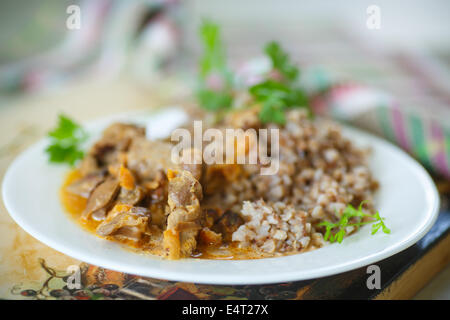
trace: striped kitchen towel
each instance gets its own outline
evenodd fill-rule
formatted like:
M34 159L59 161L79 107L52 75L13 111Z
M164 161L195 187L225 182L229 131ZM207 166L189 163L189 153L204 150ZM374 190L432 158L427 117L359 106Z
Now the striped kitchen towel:
M432 112L426 109L406 107L384 92L358 84L333 84L329 88L312 99L312 105L316 113L330 116L339 120L345 121L378 134L393 142L411 154L432 172L450 179L450 109L446 108L436 109Z

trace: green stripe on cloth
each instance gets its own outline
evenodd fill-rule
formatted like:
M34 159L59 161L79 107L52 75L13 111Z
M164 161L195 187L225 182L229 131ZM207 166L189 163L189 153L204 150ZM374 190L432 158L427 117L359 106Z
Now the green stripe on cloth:
M448 128L444 128L443 133L444 133L445 145L445 150L447 161L447 167L450 168L450 129Z
M376 115L381 128L384 136L391 141L395 141L395 136L393 131L391 119L390 114L388 111L388 109L385 105L381 105L376 108Z
M411 146L413 153L417 156L418 160L422 162L425 167L430 168L432 167L432 165L428 150L428 146L426 140L423 124L421 119L415 115L409 115L409 121L410 133L412 141L412 146Z

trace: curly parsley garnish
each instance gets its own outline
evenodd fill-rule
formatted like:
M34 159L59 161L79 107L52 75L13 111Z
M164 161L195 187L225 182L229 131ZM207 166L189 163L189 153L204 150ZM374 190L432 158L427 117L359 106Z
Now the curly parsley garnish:
M76 161L83 158L84 153L79 146L87 139L87 135L80 125L79 125L69 118L64 115L59 115L57 127L48 133L52 143L44 150L48 153L50 162L59 163L66 163L72 166L74 165Z
M385 218L381 217L378 211L374 214L367 214L362 211L362 207L365 202L364 200L356 210L351 204L346 207L341 218L338 222L334 223L327 221L322 222L317 225L319 227L324 226L326 229L324 236L324 240L332 243L336 242L341 243L346 235L348 227L355 227L358 229L362 226L366 224L372 224L372 229L371 234L373 235L377 233L380 229L386 234L390 234L391 230L386 226L384 222ZM363 221L363 218L370 218L370 221ZM351 218L355 218L353 222L349 223Z

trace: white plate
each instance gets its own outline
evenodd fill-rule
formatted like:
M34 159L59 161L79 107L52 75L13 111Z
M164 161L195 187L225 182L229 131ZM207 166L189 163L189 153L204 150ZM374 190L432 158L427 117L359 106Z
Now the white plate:
M65 214L58 198L58 192L67 170L64 166L50 165L44 152L48 140L44 139L31 147L19 156L12 164L6 174L3 183L3 198L10 215L23 229L42 242L59 251L80 260L103 267L132 274L171 280L216 284L254 284L282 282L328 276L368 265L393 255L409 247L423 237L433 224L438 214L439 200L435 186L428 174L418 163L396 147L380 139L355 129L345 128L343 133L360 146L372 146L373 150L369 166L380 183L380 190L377 194L376 205L382 216L386 217L386 223L392 232L388 235L381 233L371 236L370 226L366 226L357 233L345 239L342 244L333 244L311 252L283 257L266 259L233 261L186 259L171 261L150 255L138 254L125 249L120 244L101 239L89 233L81 228ZM116 116L87 124L86 128L92 133L92 139L96 138L101 130L110 122L118 120L134 120L140 123L145 123L150 119L155 119L153 115L140 113ZM159 126L164 122L170 128L175 110L161 112L157 117Z

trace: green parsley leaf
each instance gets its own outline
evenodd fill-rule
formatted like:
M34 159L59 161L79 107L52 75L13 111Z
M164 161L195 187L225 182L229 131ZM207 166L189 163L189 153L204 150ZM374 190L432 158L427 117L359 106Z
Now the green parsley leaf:
M269 123L286 124L285 113L289 108L301 107L310 108L306 92L295 84L299 74L298 68L291 62L288 54L275 42L271 42L265 46L264 51L271 60L273 69L279 73L281 79L273 79L269 78L249 88L249 92L255 102L261 106L259 117L262 123ZM205 109L219 114L232 108L235 95L233 77L227 66L224 46L221 39L220 29L218 25L208 20L204 20L200 28L200 36L203 46L203 54L199 64L199 83L196 95L200 106Z
M289 94L290 90L285 84L271 80L267 80L257 84L249 88L249 92L258 100L265 100L273 96L277 96L281 99L286 100Z
M377 225L381 226L383 232L387 234L390 234L391 232L391 230L386 226L384 222L385 218L383 218L380 216L378 211L377 211L374 216L374 218L377 222L376 226ZM378 227L377 232L379 228L380 227Z
M203 56L200 61L199 65L200 73L199 89L197 91L197 98L201 107L211 111L217 111L230 108L233 102L232 87L232 77L226 65L225 52L224 47L221 40L220 29L218 25L208 20L204 20L200 28L200 35L204 49ZM221 83L219 88L212 88L208 81L213 75L219 78Z
M263 104L262 108L259 114L260 120L264 123L274 122L275 123L284 124L286 120L285 115L283 110L284 108L284 104L282 100L275 96L271 96Z
M274 42L270 42L265 48L265 52L271 60L273 69L279 72L283 79L268 79L249 88L249 92L257 103L261 103L260 119L263 123L267 123L271 122L283 125L286 122L284 114L288 108L305 107L309 110L308 105L309 105L307 96L303 89L297 86L295 82L299 76L299 71L295 65L291 63L288 54L282 49L278 43Z
M265 48L265 52L269 57L271 59L273 68L279 71L284 78L290 82L292 82L296 80L298 76L299 72L296 66L292 64L289 60L289 55L285 52L283 50L277 42L273 41L267 44Z
M219 71L224 72L226 68L226 60L225 58L224 47L221 40L220 29L218 25L208 20L204 20L200 28L200 34L202 42L204 47L204 51L203 56L200 62L200 74L202 78L204 78L213 71Z
M80 126L67 117L63 115L59 115L59 120L58 127L48 133L49 136L55 139L59 140L72 139L76 138L76 139L80 138L79 134L83 134L82 130L80 130Z
M213 90L205 89L200 89L197 93L197 97L202 107L210 111L218 111L222 109L226 109L230 108L232 103L233 99L232 95L226 92L218 92Z
M357 210L350 204L346 207L339 221L334 223L328 221L324 221L316 225L319 227L325 227L324 240L332 243L336 242L341 243L346 235L348 227L354 227L359 228L364 225L372 223L371 232L372 235L376 234L379 231L380 227L385 234L390 234L391 230L385 225L384 220L380 215L378 211L373 215L364 213L362 210L362 205L368 201L362 201ZM372 220L363 222L362 219L366 217L372 218L370 219ZM356 223L349 223L351 218L356 218Z
M285 124L285 118L284 114L287 109L297 107L308 107L308 100L302 89L290 87L283 83L272 80L267 80L249 88L249 92L257 102L261 103L262 107L260 115L260 118L263 123L267 123L271 122L281 124Z
M257 101L266 101L270 98L274 98L275 97L283 102L284 108L303 107L307 105L308 101L306 95L302 90L298 88L294 88L279 82L272 80L267 80L263 82L250 87L249 91L252 95Z
M73 145L68 146L64 146L57 144L52 144L45 150L49 155L50 162L59 163L67 163L72 166L74 165L77 160L82 159L84 155L83 151L79 149Z
M66 163L72 166L79 160L83 158L84 154L79 145L87 139L87 134L79 125L69 118L63 115L59 115L57 127L48 133L52 143L44 150L48 153L50 162L59 163Z

